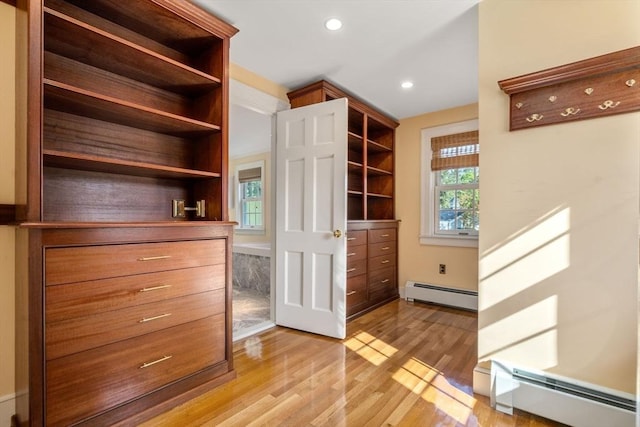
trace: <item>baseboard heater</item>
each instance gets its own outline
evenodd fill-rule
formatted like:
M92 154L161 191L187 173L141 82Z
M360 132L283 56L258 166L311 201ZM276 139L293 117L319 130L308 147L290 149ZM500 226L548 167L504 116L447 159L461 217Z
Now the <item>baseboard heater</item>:
M633 395L542 372L516 367L506 362L493 360L491 367L491 405L498 410L512 415L515 408L572 426L589 427L627 427L635 425L636 413L636 401Z
M477 311L478 307L478 296L477 292L468 290L444 287L430 284L417 283L413 281L408 281L405 285L405 298L408 302L416 300L470 310Z

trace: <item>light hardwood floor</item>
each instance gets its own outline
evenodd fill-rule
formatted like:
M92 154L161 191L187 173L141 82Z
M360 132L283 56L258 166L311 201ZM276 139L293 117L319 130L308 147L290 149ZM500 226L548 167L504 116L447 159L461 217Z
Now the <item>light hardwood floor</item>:
M274 328L236 343L234 347L234 361L237 372L236 379L147 422L144 426L453 426L555 426L559 424L519 411L512 417L490 409L488 398L472 394L472 372L476 362L477 314L469 312L419 303L409 303L398 299L347 324L347 339L341 341L279 327Z

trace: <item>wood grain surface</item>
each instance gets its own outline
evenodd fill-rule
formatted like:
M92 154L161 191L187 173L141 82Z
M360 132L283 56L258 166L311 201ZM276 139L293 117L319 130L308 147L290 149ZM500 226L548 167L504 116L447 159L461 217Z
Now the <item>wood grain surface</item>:
M347 339L336 340L285 328L277 327L234 344L234 362L238 374L236 379L147 422L144 427L159 426L392 426L558 426L554 422L516 410L514 416L505 415L490 408L488 398L472 394L472 372L476 363L477 315L470 312L396 300L358 318L347 325Z

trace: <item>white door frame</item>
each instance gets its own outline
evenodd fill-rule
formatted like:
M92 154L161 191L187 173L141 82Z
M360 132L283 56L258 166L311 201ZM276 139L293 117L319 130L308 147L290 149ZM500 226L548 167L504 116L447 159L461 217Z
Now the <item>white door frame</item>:
M270 280L270 314L271 324L266 325L265 328L275 325L275 229L276 225L275 208L276 197L275 190L276 169L275 158L276 121L275 116L278 111L290 109L290 104L281 99L261 91L234 79L229 80L230 85L229 96L230 104L234 104L271 117L271 165L272 170L270 174L271 179L268 187L272 189L267 196L272 210L269 226L272 231L271 235ZM233 336L234 341L241 339L247 335ZM249 335L259 332L258 330L251 330Z

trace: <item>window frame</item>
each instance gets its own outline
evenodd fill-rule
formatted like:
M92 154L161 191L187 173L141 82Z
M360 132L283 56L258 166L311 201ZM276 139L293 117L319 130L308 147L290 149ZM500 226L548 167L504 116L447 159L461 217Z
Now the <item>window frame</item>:
M255 161L257 162L245 163L236 166L235 171L235 183L236 205L236 219L238 223L236 227L236 231L245 234L265 234L266 229L265 220L265 165L264 161ZM241 193L240 171L258 168L260 169L260 175L261 197L258 199L261 201L262 209L261 213L262 217L261 226L245 226L243 223L244 215L242 210L243 204L242 191Z
M421 193L420 197L421 215L421 226L419 240L422 245L466 247L478 247L478 237L479 233L470 235L438 233L435 226L437 207L436 201L439 200L436 191L437 181L436 172L431 171L431 160L432 156L431 139L436 137L477 130L479 124L478 119L464 121L421 129Z

